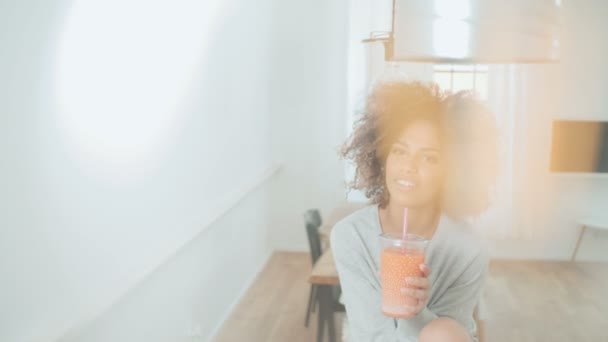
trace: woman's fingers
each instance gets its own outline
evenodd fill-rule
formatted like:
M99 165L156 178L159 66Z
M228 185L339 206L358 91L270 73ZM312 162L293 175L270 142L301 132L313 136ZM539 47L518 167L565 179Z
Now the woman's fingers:
M419 267L420 269L423 273L423 277L428 277L430 275L431 271L428 265L424 264L420 264Z
M412 288L401 288L401 293L407 296L418 299L419 300L426 300L428 296L428 291L420 289Z
M413 316L414 316L419 312L418 307L420 305L416 304L414 305L409 305L405 306L405 308L408 312L410 314Z
M414 308L418 306L420 301L420 300L414 297L410 296L405 296L403 299L403 305L404 303L407 307L411 307Z
M401 288L401 292L405 297L405 304L410 312L417 315L425 307L429 297L430 282L428 278L430 274L430 269L427 264L422 264L419 266L422 273L422 277L407 277L405 280L405 287Z
M430 287L430 282L427 278L419 277L407 277L405 280L406 285L410 287L421 288L426 289Z

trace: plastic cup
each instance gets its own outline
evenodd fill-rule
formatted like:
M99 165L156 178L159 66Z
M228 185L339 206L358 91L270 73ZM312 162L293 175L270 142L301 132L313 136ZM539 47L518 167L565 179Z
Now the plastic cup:
M408 234L405 242L401 237L387 234L381 234L379 238L381 247L381 263L380 268L382 292L382 311L387 316L397 318L409 318L413 316L407 309L407 305L412 299L402 293L402 288L407 287L405 279L408 277L420 277L423 275L419 265L424 264L426 248L428 244L428 240L419 236Z

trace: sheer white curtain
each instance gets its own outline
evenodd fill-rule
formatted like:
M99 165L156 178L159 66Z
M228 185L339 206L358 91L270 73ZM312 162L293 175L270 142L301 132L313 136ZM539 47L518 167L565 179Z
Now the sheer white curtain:
M524 238L531 237L533 232L523 229L523 211L521 194L526 193L522 189L525 170L527 137L528 93L526 87L528 83L528 77L527 66L519 65L490 65L488 69L488 94L487 103L496 117L496 121L499 133L498 139L499 173L492 205L475 223L481 233L492 238Z

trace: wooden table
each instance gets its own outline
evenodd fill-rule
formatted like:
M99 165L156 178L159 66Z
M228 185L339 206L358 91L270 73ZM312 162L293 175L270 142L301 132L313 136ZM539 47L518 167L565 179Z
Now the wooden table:
M364 207L369 205L369 203L362 203L358 202L356 203L344 202L339 205L335 207L323 221L323 223L319 229L319 231L322 240L328 242L331 232L331 230L335 224L345 217L358 210Z
M340 285L339 279L331 250L329 244L331 231L334 225L343 218L360 209L370 204L367 203L356 203L344 202L334 208L324 220L319 230L322 245L326 246L325 251L317 261L313 269L309 278L310 283L317 286L319 305L317 336L317 342L323 342L324 324L327 320L329 338L330 342L336 342L334 317L332 288Z
M587 219L579 220L580 232L570 261L575 261L576 255L580 246L581 240L587 229L601 230L608 231L608 218L601 219L596 218L592 219Z
M336 267L334 262L333 255L331 249L327 249L321 256L317 261L313 269L309 278L309 282L313 284L320 285L331 285L333 286L340 285L339 279Z
M317 342L323 342L324 326L325 321L327 321L329 338L330 342L336 342L334 317L332 287L339 286L340 282L334 261L332 251L328 248L317 261L313 269L309 278L309 282L317 286L319 311L318 313Z

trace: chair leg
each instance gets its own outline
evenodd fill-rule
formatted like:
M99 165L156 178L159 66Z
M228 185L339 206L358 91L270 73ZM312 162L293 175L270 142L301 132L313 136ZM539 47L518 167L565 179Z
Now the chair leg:
M333 286L326 286L324 293L324 300L326 301L327 305L325 320L327 321L329 340L331 342L336 342L336 335L334 317L334 309L335 305L334 298L334 292L337 288Z
M326 316L326 312L324 303L320 302L322 303L319 303L319 310L317 315L318 319L317 332L317 342L322 342L323 340L324 331ZM323 299L323 288L319 288L319 296L315 297L315 301L322 301Z
M306 312L305 325L305 327L308 327L310 316L311 311L314 310L314 304L317 300L314 300L315 296L315 285L311 285L310 290L308 304Z
M334 314L333 310L332 310L327 313L326 321L327 320L328 329L329 341L332 342L336 342L336 335L334 318Z
M312 285L312 294L313 298L317 298L317 285ZM315 301L314 299L312 302L312 312L314 313L316 309L317 303L316 299Z

